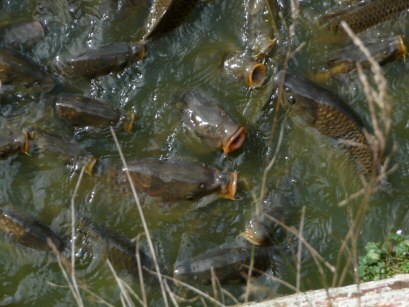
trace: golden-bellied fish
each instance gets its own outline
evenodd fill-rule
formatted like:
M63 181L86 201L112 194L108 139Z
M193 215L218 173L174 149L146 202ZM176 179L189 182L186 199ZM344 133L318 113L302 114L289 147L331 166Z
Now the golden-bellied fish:
M222 149L226 155L240 148L243 144L245 140L247 132L245 128L236 123L220 106L218 102L207 98L198 93L191 92L184 95L182 100L186 107L184 110L183 121L184 125L187 129L206 143L215 148Z
M67 121L72 125L76 127L83 127L106 128L110 126L119 127L129 132L133 130L135 116L133 112L125 114L117 108L105 102L82 96L57 96L55 99L54 109L57 116Z
M283 83L282 103L289 109L290 113L295 121L303 126L314 128L319 133L328 137L335 141L337 145L347 152L350 158L357 170L365 175L369 175L376 171L373 161L373 153L366 137L363 131L363 128L356 116L341 100L332 94L326 89L308 80L296 76L290 73L283 71L277 73L274 79L278 87Z
M30 216L22 214L6 208L0 208L0 230L4 232L5 234L10 235L18 242L25 246L43 251L52 251L54 246L60 252L64 250L64 244L63 240L46 225Z
M333 32L338 33L344 36L346 35L340 24L344 20L349 26L353 32L358 33L363 31L373 26L398 16L401 12L409 8L409 0L374 0L361 3L352 8L330 13L322 17L320 22Z
M114 43L90 50L80 55L65 59L62 62L58 61L55 63L57 70L61 71L63 75L70 77L78 77L93 78L113 72L117 72L123 69L127 66L144 58L146 51L144 44L140 43L122 43Z
M189 14L198 1L199 0L153 0L149 15L145 33L143 38L151 38L155 36L159 36L164 33L168 32L182 24L187 15Z
M238 172L223 172L214 168L205 166L198 163L184 162L161 161L153 159L143 159L141 160L128 163L128 169L135 187L138 191L147 193L148 195L169 201L182 200L190 200L202 197L209 194L218 193L227 198L234 199L236 194ZM115 180L121 185L128 184L124 168L118 173L116 172L107 174L111 177L113 174Z
M254 266L252 272L252 276L260 275L260 271L264 273L271 264L271 259L270 255L272 248L252 246L237 240L230 243L217 247L197 256L193 258L180 261L175 264L173 277L177 280L185 282L195 282L203 284L209 284L212 279L212 270L216 278L221 282L232 282L245 281L248 276L249 269L252 259L254 259Z
M1 81L0 93L21 93L26 94L44 92L50 91L54 86L54 81L48 73L43 72L39 66L30 60L16 52L10 49L0 48L0 83Z
M339 52L338 52L336 57L330 60L323 70L313 75L312 80L319 82L325 82L336 75L349 72L355 69L357 62L365 68L369 68L370 64L368 59L359 48L354 45L344 48ZM393 61L402 57L405 58L407 53L407 48L401 36L400 35L388 39L364 40L363 43L368 49L374 59L381 65Z

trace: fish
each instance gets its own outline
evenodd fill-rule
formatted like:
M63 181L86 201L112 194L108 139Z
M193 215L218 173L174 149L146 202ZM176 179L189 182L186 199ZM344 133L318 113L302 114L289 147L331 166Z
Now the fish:
M273 79L277 85L283 84L283 88L281 102L288 110L295 122L301 126L312 128L320 134L325 136L333 140L335 144L344 150L355 167L357 171L367 177L377 171L374 164L373 153L363 129L364 127L356 114L341 100L323 87L306 79L294 75L281 69Z
M370 68L370 62L358 46L353 45L345 48L338 52L336 57L332 59L325 65L324 69L313 75L311 79L317 82L325 82L339 74L347 73L356 69L356 64L359 63L364 68ZM405 58L407 54L407 48L401 35L390 38L380 40L378 39L364 40L363 43L368 49L373 58L381 65L388 63L400 58Z
M4 158L17 154L18 152L22 152L25 143L25 139L24 134L20 133L21 134L5 133L0 135L0 158Z
M182 97L182 101L185 106L183 114L183 124L186 129L205 143L216 149L222 149L225 154L227 155L241 148L245 140L247 134L247 130L232 119L229 115L220 105L217 101L208 98L197 92L189 92Z
M136 189L149 195L166 201L187 200L191 200L215 193L219 193L224 197L234 199L237 191L237 184L238 172L224 172L212 167L205 166L198 163L183 161L164 161L148 158L128 163L128 170ZM128 184L124 167L118 173L115 168L114 172L107 170L109 179L113 177L117 184L124 185Z
M237 282L244 281L248 278L248 273L252 258L254 257L254 265L251 276L256 276L265 271L271 266L271 259L270 254L273 249L266 247L262 247L252 246L235 240L231 243L228 243L209 250L193 258L176 262L174 267L173 276L176 281L189 282L194 282L202 284L210 284L212 279L212 271L220 282Z
M354 33L358 33L378 24L398 16L400 13L409 8L409 0L373 0L360 3L351 8L329 13L320 18L320 23L325 27L334 33L340 34L342 36L347 36L340 24L342 20L347 23Z
M25 246L41 251L50 251L54 250L54 246L60 253L64 250L65 246L63 239L53 231L45 224L32 217L7 208L0 208L0 230L7 235L11 235L16 241Z
M192 10L198 1L199 0L153 0L150 10L146 27L145 34L143 35L143 39L158 37L172 30L181 25Z
M78 255L82 253L91 253L92 257L96 257L95 252L103 252L104 256L108 258L117 272L125 271L130 273L137 277L138 277L138 268L136 254L136 243L124 236L103 226L92 221L91 219L81 216L78 219L77 235L80 238L76 241L83 245L78 248ZM152 269L154 267L151 256L145 252L141 247L138 250L142 266ZM98 244L103 244L103 249L94 247Z
M26 20L22 21L16 20L11 20L7 23L0 24L0 37L4 45L10 47L14 49L18 49L21 47L25 49L29 49L44 39L45 31L43 25L37 20Z
M108 128L109 126L120 127L129 132L133 130L135 120L135 116L133 112L126 114L114 106L102 101L82 96L67 96L56 96L54 100L54 109L57 116L67 121L72 125L76 127Z
M234 56L225 60L223 65L227 72L232 74L238 78L243 79L246 84L247 85L254 89L263 86L265 83L267 75L267 69L265 64L254 60L250 57L244 56L238 55L240 56ZM256 56L263 57L262 53L272 49L276 45L274 40L270 46L258 46L261 48L268 48L263 51L259 49ZM269 44L266 40L267 44Z
M97 159L90 154L78 144L74 142L69 142L57 136L45 132L41 130L29 127L25 129L24 133L26 137L26 141L23 148L23 152L29 155L45 153L48 154L53 154L55 159L74 162L76 166L85 167L85 172L92 176Z
M90 79L113 72L118 72L125 68L126 66L143 59L146 55L146 49L144 44L140 42L131 44L129 43L118 42L103 46L102 46L97 49L92 49L77 56L71 57L61 61L58 59L55 63L56 70L68 77L79 77L90 78Z
M0 48L0 83L1 81L0 93L20 93L27 94L45 92L51 91L54 87L55 83L51 75L45 72L35 63L13 50L5 48Z
M250 220L245 230L241 235L250 243L257 246L272 246L277 244L283 241L285 234L282 229L282 228L266 216L265 214L261 213L253 216Z

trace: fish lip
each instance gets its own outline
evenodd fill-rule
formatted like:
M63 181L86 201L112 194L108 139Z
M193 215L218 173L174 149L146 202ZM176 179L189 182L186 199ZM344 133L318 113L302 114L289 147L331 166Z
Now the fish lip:
M226 188L224 198L230 199L232 200L236 200L237 186L238 176L238 172L236 171L228 174L233 178L231 179Z
M408 50L403 40L403 39L402 35L399 35L399 47L400 45L399 56L400 56L404 58L404 61L406 61L406 56L408 52Z
M265 65L261 63L258 63L250 62L246 68L245 73L245 78L246 84L250 86L252 88L257 88L263 85L267 74L267 70Z
M242 146L246 138L247 133L247 129L244 127L239 127L241 128L237 129L235 133L230 137L225 145L223 145L223 150L226 155L231 154L229 153L233 152L238 149Z

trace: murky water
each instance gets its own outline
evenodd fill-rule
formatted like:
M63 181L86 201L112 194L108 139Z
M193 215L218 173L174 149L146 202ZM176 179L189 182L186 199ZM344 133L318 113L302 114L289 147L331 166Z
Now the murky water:
M164 274L171 275L174 262L233 240L244 228L255 209L254 198L259 196L262 174L277 145L279 130L283 127L283 142L276 162L267 179L265 202L283 211L288 225L299 228L302 206L306 208L304 236L329 263L335 265L340 247L350 227L347 209L337 204L361 186L359 180L343 154L335 150L328 142L297 126L280 111L276 132L271 147L269 143L276 104L270 99L274 86L271 78L260 90L249 89L242 80L226 73L222 62L231 56L249 53L257 33L272 33L273 24L265 9L258 10L260 1L236 1L216 0L200 2L183 26L161 37L147 43L148 55L145 60L126 67L122 72L100 77L91 81L59 79L60 84L54 93L72 92L104 100L125 110L134 110L138 118L135 133L116 132L127 161L148 157L198 161L226 170L240 172L239 199L235 201L210 197L197 201L166 203L143 197L143 207ZM89 48L116 41L133 41L141 38L149 4L142 1L68 1L53 1L38 1L39 19L48 25L45 39L32 49L21 51L36 62L47 67L59 57L80 54ZM79 172L51 155L44 154L39 156L20 155L0 161L0 203L31 214L51 226L54 231L69 237L69 207ZM391 139L396 142L398 149L392 160L399 165L399 170L389 177L388 188L373 196L360 236L361 250L366 241L383 239L387 233L401 229L408 233L408 194L405 188L409 182L407 138L409 134L408 107L406 102L409 64L401 60L384 66L394 107ZM32 250L2 237L0 241L0 299L19 305L75 305L72 295L53 255ZM195 89L221 101L224 108L248 128L248 137L242 150L227 157L187 138L180 124L181 110L175 106L179 96L188 89ZM44 94L39 96L16 98L0 107L0 126L19 130L32 125L74 140L105 163L120 163L119 155L109 131L76 131L53 117L51 95ZM102 178L85 176L82 180L75 203L78 211L110 229L130 238L144 232L131 194L112 186ZM313 24L318 16L342 5L336 1L309 1L300 1L300 15L292 43L295 47L305 41L305 45L289 63L290 70L295 74L306 75L322 64L333 47L323 47L311 42L317 32ZM77 276L79 284L114 305L120 305L119 289L102 253L83 254L78 261ZM353 108L366 123L371 123L364 93L355 72L348 76L331 81L328 86ZM295 285L296 273L296 258L292 240L287 240L281 247L273 269L275 276ZM302 290L323 287L323 282L314 261L308 252L304 251L302 261ZM279 20L280 38L278 46L267 61L269 77L283 66L288 44L286 27ZM372 29L364 35L375 37L408 34L408 24L404 15L397 20ZM254 282L259 286L250 298L259 299L290 292L271 278L262 277ZM30 15L36 8L34 1L3 1L2 10L10 14ZM159 288L154 277L145 276L149 305L162 306ZM139 281L125 272L118 272L139 295ZM222 285L237 298L244 292L243 285ZM286 0L280 6L285 20L290 23L290 9ZM83 297L88 304L97 304L98 300L84 290ZM211 285L198 287L212 295ZM352 275L348 273L345 283L352 281ZM182 291L170 285L173 290L182 295ZM331 284L332 276L328 274L327 284Z

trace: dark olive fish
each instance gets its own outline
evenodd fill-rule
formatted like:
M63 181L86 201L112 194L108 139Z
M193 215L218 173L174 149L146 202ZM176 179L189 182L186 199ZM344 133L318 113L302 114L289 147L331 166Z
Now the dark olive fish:
M85 172L91 175L93 174L93 170L97 160L78 144L73 142L69 142L57 136L52 135L36 129L28 129L25 131L26 137L26 142L23 150L26 154L31 155L41 153L53 154L56 160L73 161L80 167L85 166Z
M336 75L349 72L355 69L358 62L363 68L369 68L370 64L368 59L359 48L354 45L342 49L334 59L330 60L323 70L312 76L312 80L319 82L325 82ZM380 40L364 40L363 43L368 49L374 59L381 65L391 62L402 57L406 58L407 48L403 41L402 37L400 35L388 39Z
M57 96L55 99L54 109L57 116L67 121L72 125L76 127L83 127L106 128L112 126L123 129L131 133L133 129L135 118L134 113L125 114L115 107L105 102L82 96Z
M66 59L62 62L56 62L57 69L61 71L65 75L69 77L79 77L92 78L107 74L111 72L118 72L127 66L144 58L146 50L144 45L141 43L114 43L100 47L97 49L90 50L80 55Z
M170 31L182 24L185 19L189 14L192 10L198 1L199 0L153 0L149 15L145 33L144 35L144 39L162 35L162 34Z
M358 33L363 31L373 26L398 16L401 12L409 8L409 0L372 0L374 1L369 1L359 4L352 8L330 13L322 17L320 22L332 31L342 35L346 35L341 26L341 21L346 21L353 32Z
M374 171L373 154L368 142L363 131L363 128L356 116L340 99L333 95L326 89L312 82L281 70L274 78L277 85L283 84L284 90L282 94L282 101L289 110L295 121L304 126L313 128L321 134L331 138L339 146L348 153L350 159L353 163L357 170L365 175L371 175Z
M222 149L226 155L242 147L245 140L247 132L245 128L241 126L237 123L222 109L217 101L209 99L197 93L186 93L182 99L186 107L184 111L184 126L206 143L215 148Z
M29 20L25 21L11 21L5 24L0 24L0 36L5 46L8 46L15 49L22 47L27 49L32 47L39 42L44 39L45 33L44 29L42 25L39 21L35 20Z
M21 93L25 94L43 92L49 92L54 86L54 81L50 75L42 71L40 67L29 59L10 49L0 48L0 83L1 81L0 93Z
M197 163L187 162L180 162L162 161L151 159L144 159L128 164L128 169L136 189L151 196L170 201L187 199L188 200L199 198L206 195L214 193L219 193L228 198L234 199L236 194L238 172L223 172L217 169L211 167L207 167ZM117 174L113 174L119 184L128 184L124 169Z
M30 216L21 214L11 210L3 208L0 208L0 228L5 234L10 235L18 242L25 246L43 251L50 251L54 249L51 244L60 252L64 250L64 244L63 240L46 225Z
M79 247L78 252L79 254L84 253L92 253L91 257L95 257L94 252L101 252L101 248L97 248L97 250L89 251L87 247L91 245L91 249L95 249L95 245L100 244L104 245L102 251L107 259L109 259L116 271L126 271L131 273L137 277L138 275L138 270L136 254L136 244L126 237L112 231L101 225L97 224L86 218L82 217L81 216L78 231L79 240L76 242L87 246ZM144 252L142 248L139 248L138 251L142 266L150 268L153 268L152 259Z
M210 250L193 258L181 261L175 264L173 277L177 280L185 282L195 282L203 284L209 284L212 279L212 270L220 282L234 282L245 281L248 276L249 267L252 259L254 256L254 270L252 270L252 276L260 275L260 271L265 272L271 264L270 252L271 248L251 246L234 241L233 243L218 247Z
M5 158L18 153L19 152L23 151L24 146L25 142L25 138L23 134L15 134L6 133L8 134L4 134L0 135L0 158Z

